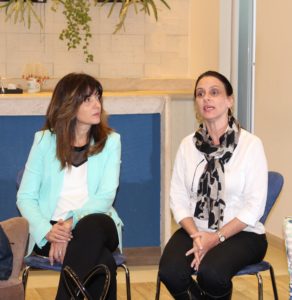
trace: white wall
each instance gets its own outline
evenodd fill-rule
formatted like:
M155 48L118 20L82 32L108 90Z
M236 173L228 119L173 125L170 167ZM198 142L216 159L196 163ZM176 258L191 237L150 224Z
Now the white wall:
M132 6L126 21L126 31L122 30L114 36L112 33L118 20L118 4L111 17L107 19L110 3L101 8L92 7L91 11L93 36L90 45L90 49L94 55L94 63L85 63L82 50L67 50L66 43L59 40L58 36L66 23L60 8L57 13L51 12L51 0L46 4L35 4L37 10L44 20L44 28L43 32L35 22L29 30L21 24L6 23L3 10L0 15L0 76L15 78L21 77L25 64L39 62L47 67L50 77L59 78L70 71L82 71L90 73L100 78L189 78L197 75L208 68L218 68L218 18L219 14L217 1L209 0L167 0L172 9L170 11L157 0L159 20L156 22L153 15L136 14Z
M220 28L219 24L220 20L220 1L215 0L190 0L189 21L190 34L189 35L189 74L191 78L196 78L203 72L210 69L218 70L219 64L219 38Z
M255 133L263 139L269 165L269 169L279 171L284 175L285 179L284 187L282 193L267 222L266 227L267 231L278 237L282 237L282 227L284 216L292 216L292 204L291 200L292 194L292 157L291 122L292 100L290 93L290 89L292 85L292 32L291 34L292 22L291 16L292 8L292 0L286 0L276 1L272 0L257 0L257 24L256 47L256 77L255 110Z
M138 78L143 77L186 77L188 73L189 53L189 21L186 15L190 6L190 0L168 0L172 10L167 9L158 0L159 20L156 24L153 14L149 17L142 13L136 14L132 6L126 21L126 31L122 30L113 36L113 33L117 20L118 4L111 17L107 19L110 3L101 8L92 7L91 11L93 36L91 42L90 49L94 55L94 62L88 64L84 62L82 50L67 51L66 44L57 38L66 23L60 8L57 14L51 11L51 0L46 4L34 4L44 20L44 28L42 32L37 24L33 24L30 30L19 24L14 25L13 22L4 22L4 11L0 16L0 75L8 77L21 77L25 63L40 62L45 64L51 77L60 77L71 71L83 71L91 73L96 76L109 78L120 77Z

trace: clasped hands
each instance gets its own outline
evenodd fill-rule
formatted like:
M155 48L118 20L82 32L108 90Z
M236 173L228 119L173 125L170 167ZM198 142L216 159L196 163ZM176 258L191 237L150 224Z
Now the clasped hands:
M218 244L218 238L217 234L212 232L207 232L199 231L189 236L193 239L193 248L192 248L186 252L186 256L192 255L193 253L194 257L194 258L191 263L191 267L195 269L193 270L198 270L200 264L204 256L207 252Z
M63 262L67 247L69 241L73 238L72 233L72 220L70 219L64 221L60 219L57 223L52 226L51 230L47 233L46 238L51 244L50 250L49 253L49 259L52 266L54 262L55 261L59 262L63 263Z

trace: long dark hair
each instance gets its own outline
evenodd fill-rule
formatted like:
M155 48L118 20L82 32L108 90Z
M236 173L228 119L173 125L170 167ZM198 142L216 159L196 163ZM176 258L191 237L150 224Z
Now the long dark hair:
M95 93L99 96L101 107L101 115L100 124L92 125L88 135L88 142L94 141L93 142L88 149L87 156L101 152L105 145L108 135L113 131L108 125L106 112L104 111L102 98L103 90L102 86L98 80L91 76L83 73L70 73L62 78L57 84L54 90L51 101L47 110L45 123L43 130L47 129L56 135L56 157L60 160L62 169L67 165L72 166L71 156L71 152L75 139L76 115L79 108L85 99Z

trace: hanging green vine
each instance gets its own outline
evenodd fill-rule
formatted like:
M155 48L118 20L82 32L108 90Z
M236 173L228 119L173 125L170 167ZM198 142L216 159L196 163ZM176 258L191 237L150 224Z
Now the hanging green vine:
M93 55L89 51L89 39L92 37L91 30L89 23L91 22L91 18L89 14L90 6L90 1L84 0L63 0L65 1L60 1L64 6L63 14L65 15L67 24L67 28L63 29L59 36L60 40L66 40L67 44L68 50L77 48L82 43L83 54L84 52L86 62L93 61Z
M152 11L156 20L158 20L157 1L162 2L169 10L170 8L166 0L52 0L52 4L51 9L56 12L60 6L62 6L67 25L65 29L64 28L58 37L63 41L67 41L68 50L81 46L85 57L86 62L93 62L93 56L89 50L89 43L91 36L92 38L90 23L92 20L89 14L92 2L94 6L100 5L102 6L111 3L111 7L108 16L110 17L117 3L120 2L119 20L114 31L116 33L123 28L125 29L125 22L129 8L132 4L137 14L140 11L146 14L150 15ZM33 16L43 29L43 24L40 16L36 13L32 0L0 0L1 1L5 1L5 4L0 5L0 10L4 10L6 16L5 20L13 20L15 24L16 22L22 23L29 28L31 27L31 20Z

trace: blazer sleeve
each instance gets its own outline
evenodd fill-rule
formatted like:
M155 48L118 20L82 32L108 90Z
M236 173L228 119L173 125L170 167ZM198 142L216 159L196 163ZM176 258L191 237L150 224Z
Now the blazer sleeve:
M44 136L45 132L37 132L35 135L34 140L25 168L17 196L17 207L19 208L21 215L28 220L30 229L30 233L37 244L40 247L44 246L46 243L45 235L49 232L52 227L50 223L49 217L42 214L39 207L40 196L39 192L40 188L43 171L43 165L44 153L46 153L46 137Z

